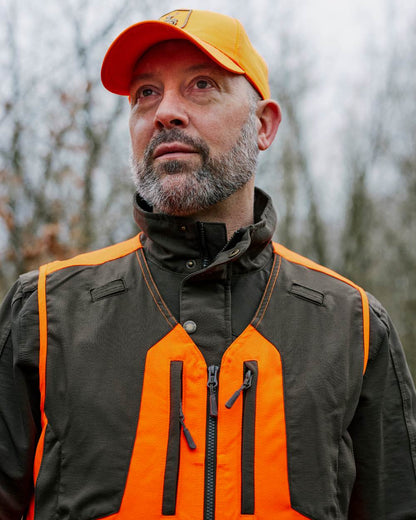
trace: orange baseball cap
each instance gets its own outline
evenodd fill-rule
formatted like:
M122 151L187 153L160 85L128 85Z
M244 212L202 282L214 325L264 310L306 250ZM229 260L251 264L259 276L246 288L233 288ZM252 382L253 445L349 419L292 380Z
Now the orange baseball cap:
M236 19L222 14L201 10L190 10L180 9L165 14L160 19L141 22L130 26L119 35L110 46L106 54L102 65L101 76L102 82L106 89L116 94L123 95L129 95L129 89L134 68L139 58L152 46L163 41L174 39L186 39L195 45L222 67L236 74L244 74L264 100L270 98L270 90L268 82L268 69L264 60L252 45L241 23Z

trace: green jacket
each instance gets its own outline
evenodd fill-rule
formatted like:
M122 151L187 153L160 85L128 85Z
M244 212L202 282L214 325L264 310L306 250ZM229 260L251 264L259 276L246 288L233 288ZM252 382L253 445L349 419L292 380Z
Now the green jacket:
M227 243L224 226L149 213L139 199L135 203L135 217L143 233L124 243L42 267L39 272L22 275L3 303L0 326L0 520L19 520L22 515L39 520L152 519L174 516L179 519L333 520L338 519L407 520L416 519L416 408L415 391L397 335L382 305L347 279L271 242L276 216L267 196L257 190L254 225L240 231Z

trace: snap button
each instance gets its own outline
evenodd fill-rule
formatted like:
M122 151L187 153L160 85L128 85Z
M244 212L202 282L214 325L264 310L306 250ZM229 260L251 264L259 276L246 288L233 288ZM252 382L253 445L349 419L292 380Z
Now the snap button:
M186 263L186 267L191 270L195 268L196 264L195 260L188 260Z
M237 248L235 249L233 249L228 255L229 258L231 258L239 254L240 250Z
M185 330L188 334L191 334L195 332L197 328L197 326L195 322L191 320L187 320L183 325L183 326Z
M187 231L187 226L185 225L180 225L179 228L180 231L183 232Z

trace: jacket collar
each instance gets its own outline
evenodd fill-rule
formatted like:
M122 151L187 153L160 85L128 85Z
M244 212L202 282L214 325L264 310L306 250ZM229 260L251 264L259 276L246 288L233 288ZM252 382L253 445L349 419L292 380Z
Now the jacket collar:
M272 253L271 248L266 247L271 241L276 225L276 215L270 197L257 187L255 191L254 216L255 220L254 224L238 230L227 243L226 225L219 223L211 223L199 222L187 217L177 217L153 212L143 199L136 193L134 199L134 217L137 224L143 233L141 239L147 255L150 259L166 269L176 272L190 274L195 273L217 273L225 268L232 261L234 272L244 272L261 268L270 258Z

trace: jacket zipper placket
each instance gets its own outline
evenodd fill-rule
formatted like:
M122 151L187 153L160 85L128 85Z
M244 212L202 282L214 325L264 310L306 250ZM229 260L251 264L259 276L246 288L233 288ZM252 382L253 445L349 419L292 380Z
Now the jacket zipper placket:
M206 449L205 491L204 514L204 520L215 520L215 494L216 472L216 447L217 425L218 407L217 403L218 383L218 375L219 367L214 365L208 366L208 407Z
M216 473L217 418L218 414L217 394L218 390L218 375L219 367L215 365L208 366L208 379L207 383L208 391L208 395L206 439L205 476L204 511L204 520L215 520L215 495ZM202 248L202 270L209 266L210 261L208 257L206 246L206 240L204 224L199 222L200 239Z
M204 269L208 266L210 262L207 251L206 242L206 236L204 224L205 223L199 222L198 223L199 232L200 236L200 240L202 256L202 266L201 264L202 269Z

